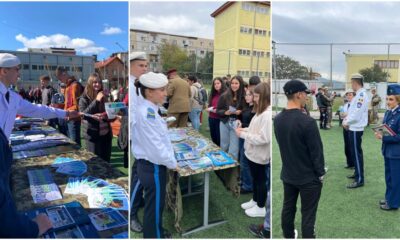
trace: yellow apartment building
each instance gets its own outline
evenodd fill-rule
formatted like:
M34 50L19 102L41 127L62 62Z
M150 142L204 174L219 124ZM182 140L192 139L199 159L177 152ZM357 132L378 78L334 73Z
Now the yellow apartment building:
M390 54L388 59L388 54L346 54L346 87L350 87L350 78L352 74L357 73L362 69L369 68L374 66L374 64L379 65L383 71L389 72L390 76L388 80L389 83L398 83L400 78L399 77L400 72L399 67L400 54Z
M271 11L270 2L264 1L262 2L226 2L210 15L215 19L214 36L214 53L213 76L226 76L227 74L236 75L240 75L246 80L251 76L256 75L265 80L271 79L271 68L270 64L271 60Z

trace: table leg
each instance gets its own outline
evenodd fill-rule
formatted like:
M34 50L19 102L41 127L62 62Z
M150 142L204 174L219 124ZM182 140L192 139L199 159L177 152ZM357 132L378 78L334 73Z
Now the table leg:
M209 185L210 177L209 172L205 172L204 175L204 203L203 210L204 208L203 217L203 224L200 226L186 232L182 234L182 236L186 236L193 233L208 229L213 227L227 222L226 220L222 220L216 221L209 223Z

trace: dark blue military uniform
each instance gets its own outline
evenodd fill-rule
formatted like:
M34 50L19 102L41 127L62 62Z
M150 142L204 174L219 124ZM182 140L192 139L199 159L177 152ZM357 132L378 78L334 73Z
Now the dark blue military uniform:
M38 225L27 217L21 214L18 214L16 208L12 195L10 187L10 177L12 160L12 152L7 139L2 129L0 127L0 238L37 238L39 233Z
M396 134L395 136L383 136L382 141L382 153L384 157L385 163L385 170L386 190L385 197L387 204L390 208L400 208L400 105L394 111L390 110L386 111L384 118L383 123L388 125Z

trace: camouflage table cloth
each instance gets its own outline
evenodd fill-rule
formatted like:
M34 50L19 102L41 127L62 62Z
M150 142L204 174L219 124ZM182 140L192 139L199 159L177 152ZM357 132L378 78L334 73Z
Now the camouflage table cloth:
M70 176L56 172L56 168L50 167L56 157L66 157L80 159L87 164L87 172L83 176L92 176L103 179L111 183L117 184L124 188L128 191L128 178L118 170L112 168L110 164L84 149L80 149L71 152L59 154L53 154L46 156L29 158L21 160L14 160L12 168L11 184L13 195L18 211L23 211L76 201L80 202L87 212L88 214L99 209L90 209L89 206L86 195L81 195L63 194L69 177ZM42 169L47 167L51 171L54 181L58 186L63 197L62 199L39 204L34 203L31 194L29 182L27 174L27 170L36 169ZM99 236L103 238L110 238L115 234L128 231L128 225L104 231L98 232ZM128 216L128 211L120 211L127 219Z
M218 167L214 166L207 168L193 170L188 166L180 168L179 172L173 171L168 171L167 196L167 206L174 212L175 216L175 221L174 226L178 232L182 232L182 229L180 225L180 222L183 216L183 209L182 196L181 189L179 183L179 179L182 177L186 177L207 172L214 171L229 191L230 190L234 195L234 196L238 197L240 193L239 178L238 162L234 162L236 163ZM201 139L207 142L207 147L199 151L200 157L204 157L207 152L221 150L218 146L208 139L192 128L181 128L184 129L189 138L181 142L187 143L193 147L197 147L194 139Z

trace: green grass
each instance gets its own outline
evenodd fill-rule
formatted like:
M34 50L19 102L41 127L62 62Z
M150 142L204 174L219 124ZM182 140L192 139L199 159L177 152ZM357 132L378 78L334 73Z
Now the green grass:
M227 190L215 174L211 173L210 176L209 221L213 221L223 219L228 221L227 223L186 236L190 238L252 238L252 235L248 232L247 228L249 224L261 224L265 220L262 218L251 218L246 216L240 205L250 199L252 195L249 194L243 195L238 198L234 197L232 193ZM183 217L181 223L182 228L185 230L195 227L201 224L203 219L203 194L183 198ZM164 208L163 225L167 230L173 234L173 238L181 238L180 234L177 233L174 227L174 214L168 209ZM208 128L208 117L207 112L203 111L203 122L200 131L203 135L209 138L210 134ZM144 235L131 232L131 238L141 238ZM139 219L143 221L143 209L140 209L139 214Z
M400 218L400 212L396 211L390 212L386 212L379 209L378 201L384 198L385 189L384 170L384 164L380 149L381 147L381 142L375 139L372 131L369 127L365 129L362 143L364 154L365 186L361 188L351 190L346 188L346 185L351 182L346 176L352 174L352 170L344 169L345 163L344 149L342 135L342 129L337 126L339 122L334 122L334 127L328 131L321 131L321 135L324 147L324 153L326 165L328 172L325 179L317 214L316 229L316 234L318 238L397 238L400 234L400 226L398 222ZM283 195L283 187L280 178L281 160L278 146L274 137L273 148L273 186L272 190L273 194L272 202L273 206L273 238L282 238L281 221L280 213L281 214ZM298 210L296 215L295 226L301 237L301 217L299 199L298 202Z

